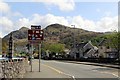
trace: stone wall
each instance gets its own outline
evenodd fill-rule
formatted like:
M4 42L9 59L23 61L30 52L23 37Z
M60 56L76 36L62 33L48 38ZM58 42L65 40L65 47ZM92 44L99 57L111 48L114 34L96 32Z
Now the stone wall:
M23 78L24 74L27 72L27 68L29 65L28 64L28 60L25 58L22 58L20 59L5 60L1 60L0 63L0 78Z

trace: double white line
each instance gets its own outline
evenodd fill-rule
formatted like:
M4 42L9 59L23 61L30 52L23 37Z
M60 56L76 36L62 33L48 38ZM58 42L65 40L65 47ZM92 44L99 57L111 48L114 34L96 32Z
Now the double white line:
M65 75L70 77L74 80L76 80L75 77L69 74L63 72L50 66L43 64L41 65L43 65L57 72L57 73Z

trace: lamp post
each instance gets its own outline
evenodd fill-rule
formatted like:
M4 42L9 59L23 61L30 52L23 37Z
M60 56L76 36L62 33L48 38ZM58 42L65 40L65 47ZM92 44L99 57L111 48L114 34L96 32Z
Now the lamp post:
M73 43L74 50L76 48L76 44L75 37L75 25L70 25L73 26L74 30L74 36L73 34L74 40L74 45Z
M76 60L76 45L75 34L75 25L70 25L73 26L74 32L73 36L74 38L74 44L73 42L74 52L75 56L74 57Z

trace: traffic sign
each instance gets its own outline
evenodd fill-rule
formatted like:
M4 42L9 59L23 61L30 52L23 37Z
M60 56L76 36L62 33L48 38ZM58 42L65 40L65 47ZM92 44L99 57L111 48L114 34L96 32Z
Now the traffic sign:
M37 25L31 25L31 29L41 29L41 26L39 25L35 26Z
M43 30L28 30L28 40L34 40L32 41L37 40L43 40Z
M40 25L36 26L37 25L31 25L31 30L28 30L28 40L30 44L31 42L32 46L32 50L33 48L33 44L37 43L38 44L39 42L39 73L40 71L40 61L41 47L41 42L43 39L43 30L41 30L41 26ZM32 70L32 58L31 61L30 60L31 64L31 72ZM32 53L31 56L32 57Z

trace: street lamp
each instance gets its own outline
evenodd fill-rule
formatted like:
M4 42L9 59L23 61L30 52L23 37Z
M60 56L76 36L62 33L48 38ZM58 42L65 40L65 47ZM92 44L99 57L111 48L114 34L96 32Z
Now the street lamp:
M76 47L75 36L75 25L70 25L74 27L74 45L73 45L75 49Z

